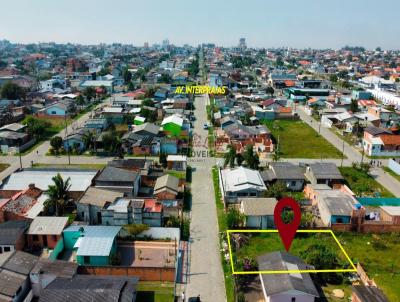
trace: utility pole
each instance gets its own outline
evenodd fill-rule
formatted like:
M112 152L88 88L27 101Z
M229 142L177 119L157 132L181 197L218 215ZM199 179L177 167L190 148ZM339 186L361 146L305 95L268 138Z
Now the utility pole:
M69 166L71 164L70 157L70 148L68 140L67 123L67 112L66 110L64 115L65 129L65 138L67 142L67 150L68 158L68 162Z
M364 157L364 151L365 153L364 146L362 143L362 154L360 166L362 166Z
M345 143L343 139L342 142L342 149L341 164L341 168L343 165L344 155L344 151Z
M22 164L22 159L20 145L20 140L18 143L18 151L19 155L20 169L21 171L23 169Z

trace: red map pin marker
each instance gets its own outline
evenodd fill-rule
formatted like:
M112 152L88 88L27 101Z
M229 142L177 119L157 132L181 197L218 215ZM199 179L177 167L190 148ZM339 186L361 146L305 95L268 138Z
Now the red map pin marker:
M286 250L289 251L291 245L301 221L301 211L299 206L297 202L293 198L287 197L283 197L285 198L280 199L275 207L274 212L274 221ZM294 214L292 223L286 224L282 221L282 215L281 217L282 211L286 208L291 208Z

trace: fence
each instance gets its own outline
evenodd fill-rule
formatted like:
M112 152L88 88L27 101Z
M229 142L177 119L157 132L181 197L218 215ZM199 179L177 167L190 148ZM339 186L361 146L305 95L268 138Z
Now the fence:
M400 198L388 198L370 197L360 197L356 199L364 206L400 206Z
M117 276L133 276L138 277L142 281L162 281L175 282L175 268L169 268L161 267L163 268L149 267L139 267L105 266L78 266L78 273L82 274L91 275L98 275L102 276L106 275Z

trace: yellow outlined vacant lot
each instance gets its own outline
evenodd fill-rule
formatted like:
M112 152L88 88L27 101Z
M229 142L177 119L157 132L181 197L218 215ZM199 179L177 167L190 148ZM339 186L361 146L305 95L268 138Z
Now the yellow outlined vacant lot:
M233 233L278 233L278 230L227 230L227 234L229 253L232 273L237 275L242 274L281 274L286 273L284 274L291 273L329 273L352 272L356 272L357 270L354 264L336 237L332 230L297 230L296 233L327 233L331 234L333 238L338 245L341 251L349 263L352 268L346 269L331 269L309 270L296 270L262 271L235 271L234 267L233 258L230 239L230 234Z

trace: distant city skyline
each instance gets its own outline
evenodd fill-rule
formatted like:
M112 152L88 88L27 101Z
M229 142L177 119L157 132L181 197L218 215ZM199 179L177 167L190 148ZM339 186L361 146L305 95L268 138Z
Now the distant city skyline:
M166 1L162 0L140 1L122 0L107 1L101 0L43 0L39 1L23 0L2 2L2 18L0 18L0 39L5 39L17 43L28 43L47 42L88 44L111 43L133 44L141 47L145 42L161 44L163 39L168 39L171 44L180 45L189 44L195 46L202 43L214 43L219 46L237 46L241 37L245 37L248 47L259 47L328 48L337 49L346 45L361 46L371 49L378 47L385 49L400 49L400 27L398 23L398 13L400 9L400 0L383 0L378 2L371 0L337 0L329 2L320 0L286 1L282 3L263 0L252 0L245 2L237 0L225 1L205 0L198 2L179 0Z

